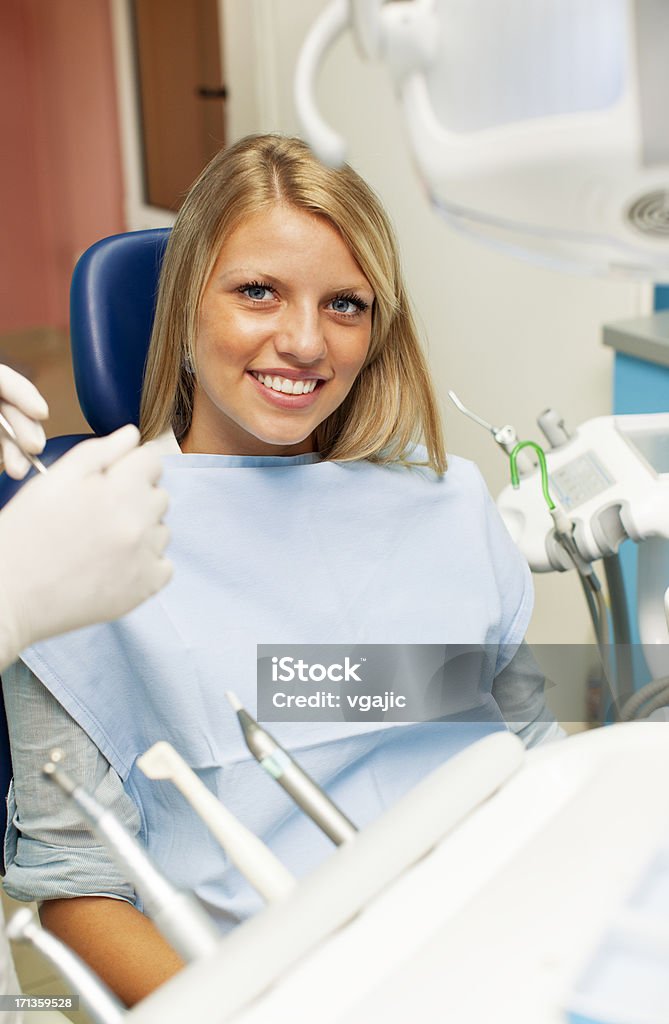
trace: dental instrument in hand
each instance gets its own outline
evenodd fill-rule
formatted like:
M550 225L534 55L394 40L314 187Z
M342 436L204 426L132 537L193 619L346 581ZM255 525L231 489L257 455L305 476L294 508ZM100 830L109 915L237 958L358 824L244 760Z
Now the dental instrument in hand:
M453 390L449 390L448 395L459 411L491 433L496 442L509 456L518 442L518 437L515 428L509 424L502 427L496 427L480 417L464 405ZM517 461L519 475L526 475L534 471L535 465L531 458L526 454L522 454Z
M0 428L19 450L21 454L40 474L47 474L47 469L38 457L26 451L19 441L12 425L2 413L0 413Z
M195 897L191 894L177 889L159 872L142 846L127 831L112 812L101 804L84 786L77 783L59 766L63 754L59 749L51 752L51 759L43 768L43 774L57 785L75 803L98 837L107 847L127 881L133 884L144 903L147 914L165 939L184 960L190 961L209 954L217 947L220 937L217 929Z
M236 713L248 748L264 770L276 780L295 802L337 846L356 838L357 829L317 784L299 765L291 756L246 710L233 692L227 691L226 696Z
M204 822L226 852L230 860L268 903L279 901L289 894L295 886L295 879L262 841L239 821L207 788L176 750L167 741L158 741L136 761L139 768L150 779L168 780L174 784Z
M125 1009L120 1001L77 955L53 935L38 925L30 909L24 908L16 913L7 925L6 934L12 941L30 944L53 966L78 996L90 1020L95 1024L120 1024L125 1018Z

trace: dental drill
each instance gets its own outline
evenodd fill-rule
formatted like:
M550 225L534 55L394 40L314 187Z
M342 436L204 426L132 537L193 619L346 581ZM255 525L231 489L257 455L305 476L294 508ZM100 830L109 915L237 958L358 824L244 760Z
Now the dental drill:
M358 830L327 795L290 755L248 712L233 693L229 691L225 695L236 713L248 748L264 770L285 790L294 801L337 846L355 839Z
M121 1003L106 986L77 955L53 935L39 926L35 920L31 909L23 908L16 913L7 926L6 933L10 940L29 944L39 951L42 955L59 973L79 998L93 1024L120 1024L125 1017L125 1009Z
M148 915L164 938L186 962L208 955L214 951L220 938L218 931L194 896L189 893L176 889L157 869L141 845L130 835L112 812L101 804L85 787L77 783L59 767L63 752L54 749L51 754L51 759L43 768L44 775L58 786L75 803L98 837L107 847L125 878L133 884L143 901Z

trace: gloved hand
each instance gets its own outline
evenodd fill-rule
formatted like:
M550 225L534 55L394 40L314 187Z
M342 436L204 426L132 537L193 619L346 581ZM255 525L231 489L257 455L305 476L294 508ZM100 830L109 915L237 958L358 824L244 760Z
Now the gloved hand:
M46 419L48 415L48 407L42 396L30 381L7 366L0 364L0 412L8 419L15 431L19 442L25 450L32 454L38 455L43 449L46 441L44 430L38 421ZM30 468L30 464L11 440L0 429L0 450L7 474L17 479L23 478Z
M131 424L104 438L95 438L79 444L49 468L48 474L31 479L0 513L0 669L36 640L124 614L160 589L171 578L172 568L163 555L168 539L168 528L160 522L169 502L166 492L156 487L161 471L160 461L149 446L138 447L139 433Z

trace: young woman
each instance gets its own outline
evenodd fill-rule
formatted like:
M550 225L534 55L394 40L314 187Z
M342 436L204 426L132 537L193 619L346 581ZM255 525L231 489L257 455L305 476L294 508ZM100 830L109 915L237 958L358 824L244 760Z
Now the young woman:
M148 782L135 765L135 758L160 738L171 742L225 804L270 845L291 871L301 875L329 853L332 845L250 758L224 692L233 688L252 711L256 700L256 644L384 644L485 645L488 668L458 691L451 720L411 724L365 721L283 723L271 729L360 828L446 758L505 721L530 744L559 733L543 702L543 681L521 645L533 606L530 576L474 466L454 457L447 468L436 403L404 288L394 236L379 201L352 169L326 170L298 140L261 135L244 140L215 158L191 189L175 225L165 257L143 393L141 432L165 451L163 485L170 494L172 583L129 617L30 648L8 678L17 810L7 845L7 888L17 899L43 899L42 920L81 952L130 1003L140 997L179 967L123 878L38 777L45 751L55 743L66 748L68 769L114 807L174 882L195 891L225 930L259 908L258 900L172 787ZM25 693L46 739L36 744Z

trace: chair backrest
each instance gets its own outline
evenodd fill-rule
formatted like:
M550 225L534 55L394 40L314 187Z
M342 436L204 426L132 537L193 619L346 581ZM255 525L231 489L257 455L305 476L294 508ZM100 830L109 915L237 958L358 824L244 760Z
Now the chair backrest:
M132 232L108 237L94 244L79 259L73 275L70 299L70 324L75 382L82 411L96 435L104 435L129 422L138 424L143 374L155 309L159 272L170 231L166 228ZM6 797L12 772L4 706L0 689L0 873L4 871L2 845L6 824ZM72 435L49 439L42 459L46 466L88 435ZM0 509L23 484L0 473Z
M82 255L75 268L71 286L70 323L74 372L78 398L85 417L96 434L104 435L129 422L138 424L143 373L154 314L159 272L170 231L166 228L132 232L108 237L94 244Z

